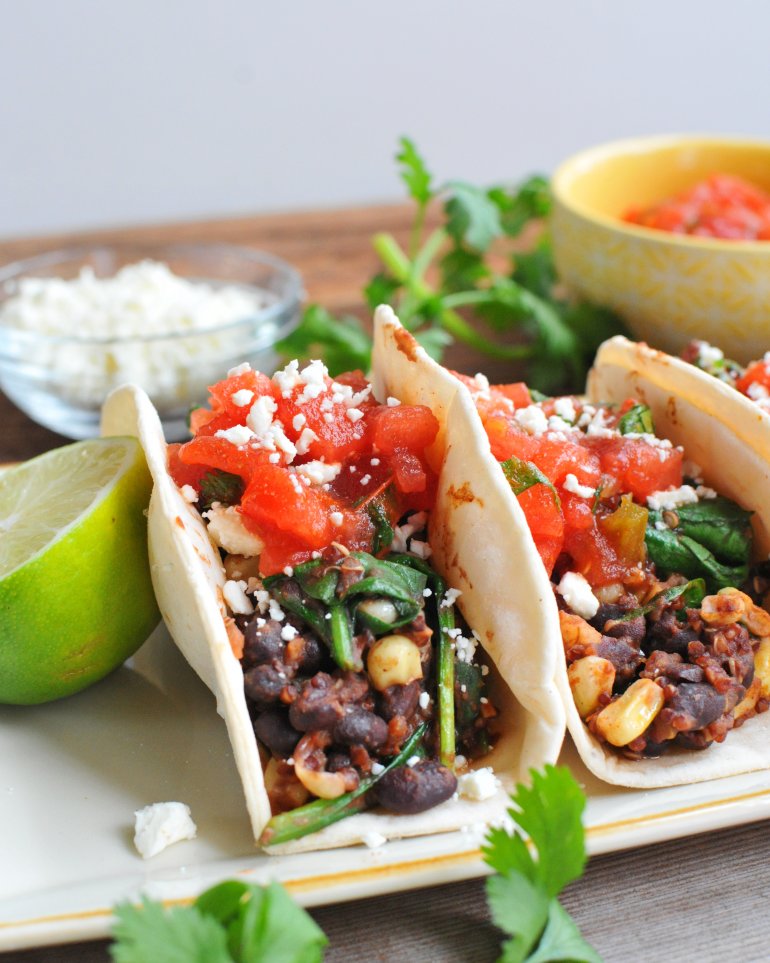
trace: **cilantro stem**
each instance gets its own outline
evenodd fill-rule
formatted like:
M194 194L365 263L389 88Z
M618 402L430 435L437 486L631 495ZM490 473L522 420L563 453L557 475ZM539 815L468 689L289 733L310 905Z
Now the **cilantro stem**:
M493 357L509 360L519 360L532 355L533 351L532 346L522 345L501 345L480 335L459 313L446 306L447 296L440 300L441 307L437 314L437 320L452 336L478 351ZM379 232L373 239L373 246L389 273L420 303L436 297L434 290L421 278L413 277L413 266L406 254L392 235Z
M411 267L410 277L413 284L422 280L424 275L431 263L447 240L448 236L446 232L443 228L436 228L428 238L422 248L413 259Z
M387 773L399 766L404 765L409 758L417 752L427 729L427 723L422 723L404 744L401 750L379 774L362 778L357 788L332 800L318 799L301 807L275 816L270 820L260 836L259 843L264 846L281 844L318 831L369 806L365 794Z

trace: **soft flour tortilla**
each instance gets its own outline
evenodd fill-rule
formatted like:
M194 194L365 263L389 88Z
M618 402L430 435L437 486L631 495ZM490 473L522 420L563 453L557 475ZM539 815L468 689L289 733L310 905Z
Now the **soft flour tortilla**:
M446 460L454 477L472 478L472 489L485 503L470 500L462 487L451 490L442 483L440 505L441 533L434 539L435 559L458 587L484 587L465 596L466 615L474 622L477 606L492 602L493 636L487 639L487 649L504 672L516 665L516 682L532 686L530 692L515 691L522 705L548 723L555 721L544 682L550 671L561 694L570 732L585 765L605 782L636 788L652 788L691 783L770 767L770 713L761 714L728 735L726 742L701 752L675 748L657 760L626 760L594 738L580 719L570 691L554 594L523 514L489 448L487 436L468 389L420 351L388 310L378 309L375 350L389 357L380 364L380 375L391 373L405 400L419 401L425 384L447 397L447 423L452 429ZM770 482L770 444L763 443L764 424L755 407L743 418L744 401L738 392L681 362L618 337L601 347L587 387L591 401L620 402L632 396L650 405L658 434L685 448L686 456L703 467L706 484L756 512L753 519L758 557L766 557L770 546L770 503L765 496ZM457 386L453 397L448 380Z
M554 644L539 664L527 657L524 642L509 648L501 641L507 633L522 635L536 623L541 606L532 600L550 590L543 572L541 579L526 547L510 556L492 544L495 512L488 512L505 493L491 474L473 471L474 461L485 456L468 424L467 398L454 408L458 382L445 373L436 379L429 360L407 334L414 359L402 364L400 347L385 348L385 343L400 327L390 312L379 312L374 383L378 397L395 396L408 403L429 404L443 425L430 456L440 475L436 509L431 515L430 539L448 583L462 590L461 606L491 656L490 696L500 711L500 735L492 752L477 765L492 765L503 785L492 798L478 802L454 800L419 815L409 816L370 811L355 815L301 840L270 848L270 852L293 852L353 844L376 832L391 838L454 830L463 826L502 819L509 801L508 793L530 768L556 761L564 732L564 712L553 679L558 652ZM155 484L149 510L149 548L153 583L160 608L171 635L189 662L216 697L218 710L227 725L255 839L271 816L259 754L246 703L241 665L232 653L225 626L227 611L221 596L225 578L218 550L212 544L201 516L184 499L166 470L166 447L158 415L144 391L130 384L112 393L102 412L102 434L135 434L143 444ZM505 570L528 585L532 614L525 617L507 608ZM543 636L554 637L546 628L550 614L543 623ZM461 525L473 527L463 534Z
M588 380L587 393L591 401L619 403L632 396L651 408L657 434L684 448L686 458L702 466L705 484L755 512L753 519L757 557L766 558L770 549L770 429L762 412L736 390L688 364L619 336L601 346ZM674 748L658 759L633 761L621 757L600 744L587 730L574 707L565 671L560 677L570 732L584 762L595 774L607 782L641 788L662 787L712 779L770 767L770 712L758 715L727 735L726 741L700 752Z

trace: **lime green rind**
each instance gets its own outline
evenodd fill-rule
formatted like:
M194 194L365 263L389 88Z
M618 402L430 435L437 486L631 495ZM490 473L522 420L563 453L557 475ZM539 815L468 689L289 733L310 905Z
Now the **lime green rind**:
M151 479L136 439L119 439L127 445L126 466L115 483L98 494L95 507L71 523L61 535L0 581L0 704L36 704L68 696L86 688L119 666L140 647L160 618L151 583L147 551L147 523L145 514L151 488ZM72 633L77 632L78 644L72 645ZM26 650L27 658L19 657Z

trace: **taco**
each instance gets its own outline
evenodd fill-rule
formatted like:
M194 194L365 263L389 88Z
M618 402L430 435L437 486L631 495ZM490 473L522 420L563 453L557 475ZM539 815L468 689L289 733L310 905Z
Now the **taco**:
M615 338L601 349L588 383L588 398L537 399L524 384L491 386L483 376L457 378L462 384L448 417L469 397L475 406L474 435L486 440L498 481L510 488L509 510L500 513L494 534L504 553L523 541L530 547L539 573L549 586L541 620L550 616L546 635L521 622L534 659L555 638L562 654L556 675L571 735L586 766L604 781L636 788L675 785L769 767L770 755L770 617L760 604L770 584L764 560L770 547L770 506L762 496L770 480L770 461L749 443L750 426L735 434L708 380L696 394L684 389L667 357ZM392 319L383 320L379 337L394 358L405 336ZM515 579L510 579L508 604L525 610L530 601ZM435 363L424 359L424 378L438 377ZM456 577L451 565L436 547L451 577Z
M143 391L130 386L117 390L104 405L103 432L137 434L144 446L155 483L149 513L150 562L158 601L170 633L194 669L213 692L229 732L255 838L275 852L323 848L370 840L449 830L504 817L508 790L531 769L556 760L564 733L564 713L554 681L557 646L536 665L504 640L517 633L522 614L490 600L483 587L496 584L501 565L519 563L534 597L537 576L526 545L515 560L500 559L488 514L501 489L493 474L475 471L475 461L489 457L465 425L448 426L446 415L458 388L449 374L411 386L412 369L425 360L417 349L414 357L375 365L372 385L359 372L331 379L319 361L300 368L295 361L270 378L242 364L211 389L210 406L192 412L192 441L167 448L156 412ZM466 578L461 586L431 558L431 546L444 543L460 512L476 527L458 563Z

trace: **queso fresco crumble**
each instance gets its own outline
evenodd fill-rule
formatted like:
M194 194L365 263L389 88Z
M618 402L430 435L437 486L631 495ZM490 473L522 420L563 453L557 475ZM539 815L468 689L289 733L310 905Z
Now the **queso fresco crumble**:
M186 397L190 369L226 352L237 354L242 331L228 331L226 326L263 310L274 300L270 293L231 285L219 287L200 281L192 282L174 274L165 263L147 260L125 266L110 278L97 277L91 267L84 267L74 279L23 277L0 309L0 327L47 337L34 341L35 362L55 369L69 401L99 406L110 389L124 382L136 382L146 389L158 405ZM184 338L210 331L206 337Z

